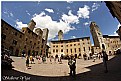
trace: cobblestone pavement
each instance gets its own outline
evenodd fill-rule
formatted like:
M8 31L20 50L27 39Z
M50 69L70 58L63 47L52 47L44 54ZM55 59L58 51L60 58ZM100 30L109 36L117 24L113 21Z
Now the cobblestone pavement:
M77 59L76 68L76 76L74 77L70 77L69 74L69 67L67 62L69 61L65 60L62 60L62 64L60 64L57 62L55 63L53 59L52 61L52 65L49 61L49 58L48 58L46 63L43 64L43 63L38 64L38 62L35 58L35 62L34 64L30 64L31 68L30 66L31 69L26 69L25 60L27 59L19 57L15 57L11 56L11 58L16 62L13 62L13 66L16 67L12 69L14 70L2 70L2 80L10 81L8 80L10 79L6 79L3 77L8 76L10 78L15 76L19 78L15 81L19 80L17 81L121 81L121 55L117 55L119 56L110 56L109 58L110 60L108 62L108 68L109 72L108 73L104 73L104 69L102 61L102 59L97 59L94 63L93 60L88 60L84 61L83 59ZM24 77L22 78L20 80L20 77ZM15 79L13 77L13 80L15 80ZM27 78L28 76L28 80Z
M14 69L18 71L27 73L35 75L44 76L69 76L69 70L68 61L66 60L62 60L62 64L60 64L57 62L55 63L53 58L52 63L52 65L49 61L49 58L48 58L46 63L43 64L43 62L42 64L40 59L40 64L38 64L38 62L35 58L35 65L34 63L29 65L32 67L30 67L31 69L26 70L25 61L27 59L23 58L23 59L20 57L12 57L12 58L15 62L13 64L14 68L15 67ZM88 60L84 61L83 59L77 59L76 68L76 70L77 74L89 71L91 70L87 68L84 67L86 67L97 64L103 61L101 60L103 59L98 60L97 58L96 62L93 62L93 60Z

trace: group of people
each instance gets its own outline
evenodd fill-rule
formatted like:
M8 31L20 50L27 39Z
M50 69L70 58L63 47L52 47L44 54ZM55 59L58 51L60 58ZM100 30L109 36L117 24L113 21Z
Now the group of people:
M58 55L56 54L54 59L55 63L57 59L60 64L62 63L62 61L63 56L62 55Z
M30 68L29 67L29 63L34 64L34 56L30 55L31 56L26 56L26 69ZM36 58L38 61L38 65L40 63L41 57L42 56L37 55ZM43 55L42 58L42 63L45 63L46 61L46 55Z
M84 60L88 60L93 59L93 61L94 63L96 59L100 59L103 58L103 54L100 52L101 53L96 53L94 54L90 53L89 55L85 53L84 55L83 53L83 58Z
M70 76L75 76L76 74L76 58L73 56L69 56L68 60L68 64L70 69ZM101 58L102 56L104 65L105 71L106 74L108 71L107 67L108 55L107 55L105 50L103 49L101 54L99 55L103 55L98 58ZM31 56L27 56L26 61L26 65L28 69L29 65L29 60L30 60L32 64L34 62L34 58ZM45 63L46 61L46 55L42 55L41 57L38 55L37 54L36 58L38 61L38 63L40 63L40 59L42 58L42 62ZM61 63L62 63L62 56L59 57L58 55L55 55L54 62L55 60L55 63L58 58L58 62ZM52 58L54 57L50 55L49 57L50 59L51 64L52 62ZM84 57L84 59L85 59L85 58Z
M31 61L31 64L34 63L34 59L32 55L30 56L26 56L26 69L29 69L29 64Z
M68 59L68 63L70 70L70 76L75 76L76 74L76 58L74 56L70 56Z
M55 57L54 57L51 55L50 54L49 59L49 60L52 65L52 59L56 64L56 60L59 64L62 64L62 56L55 55ZM46 63L47 59L47 56L45 54L43 55L40 56L40 55L35 56L35 57L38 61L38 64L42 63ZM32 63L30 64L34 63L34 58L31 54L30 56L26 56L26 67L28 68L29 67L29 63ZM22 53L22 55L23 55L23 54ZM23 58L23 57L22 56L22 58Z
M70 68L70 76L75 76L76 72L76 58L74 56L70 56L68 60L68 64ZM102 55L104 67L104 72L107 73L108 71L107 65L108 57L108 56L105 50L102 50Z

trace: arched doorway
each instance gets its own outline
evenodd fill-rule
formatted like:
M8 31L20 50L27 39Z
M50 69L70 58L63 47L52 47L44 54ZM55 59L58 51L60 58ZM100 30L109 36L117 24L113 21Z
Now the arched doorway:
M75 58L77 58L77 54L75 54Z
M102 44L102 49L106 49L104 44Z
M15 56L18 56L19 54L19 49L16 49L15 54Z
M38 51L36 51L36 55L38 55Z
M10 55L14 55L13 52L14 48L11 46L9 47L10 53Z

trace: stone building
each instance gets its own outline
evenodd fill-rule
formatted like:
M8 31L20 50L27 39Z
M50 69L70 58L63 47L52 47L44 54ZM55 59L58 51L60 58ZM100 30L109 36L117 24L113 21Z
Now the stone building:
M92 54L97 54L101 53L102 49L101 51L100 47L96 46L92 46L92 50L91 48Z
M121 50L121 42L119 36L114 36L102 35L102 34L98 26L98 24L97 26L95 22L91 22L90 27L90 31L92 35L94 43L94 46L92 46L92 51L93 49L92 53L100 53L102 50L102 45L106 46L105 47L106 52L109 54L109 53L113 53L114 55L114 51L120 48Z
M7 23L3 20L1 20L1 48L5 48L10 50L12 54L18 56L18 55L22 50L23 48L24 50L24 45L23 47L24 41L21 40L24 40L24 34L13 27Z
M2 44L1 42L2 47L3 47L11 51L12 52L11 54L13 55L20 56L22 52L22 51L26 51L24 52L28 55L29 55L33 54L31 55L43 54L39 52L44 51L47 49L42 50L44 49L41 47L46 45L47 38L48 34L48 33L46 33L47 35L45 35L46 39L45 40L42 38L43 36L44 31L43 31L39 28L35 28L36 23L35 23L32 19L28 25L28 27L22 27L22 29L20 31L16 29L3 20L1 20L1 28L2 40ZM44 44L43 42L44 42L45 42Z
M117 18L121 25L121 1L105 1L106 5L110 11L110 12L112 15L112 16Z
M114 53L117 49L121 49L121 42L119 36L113 36L103 35L103 37L107 50L106 48L108 55L110 52L114 54Z
M73 39L63 40L51 41L50 44L50 48L51 46L50 51L53 56L57 55L56 54L60 56L61 54L66 55L72 55L78 57L79 56L83 57L83 53L84 54L90 55L88 54L91 53L91 44L90 37L85 37L81 38L77 38Z
M106 5L110 11L110 12L112 15L112 16L117 18L121 25L121 1L105 1ZM118 28L117 32L120 37L120 41L121 39L121 27L119 27L119 30Z

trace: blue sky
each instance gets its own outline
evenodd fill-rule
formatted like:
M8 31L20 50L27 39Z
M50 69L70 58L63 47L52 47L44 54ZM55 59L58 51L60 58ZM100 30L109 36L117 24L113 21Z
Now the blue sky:
M64 32L64 39L77 38L81 37L90 36L92 42L92 39L89 26L90 22L92 21L96 22L100 29L103 34L114 35L118 35L114 32L118 29L119 24L120 25L116 18L113 18L109 11L104 2L98 1L76 1L25 1L2 1L1 4L1 18L7 22L11 25L19 30L23 27L27 27L27 25L30 21L32 19L37 23L36 27L38 27L42 29L44 28L48 28L49 30L49 40L57 40L57 34L60 29Z

